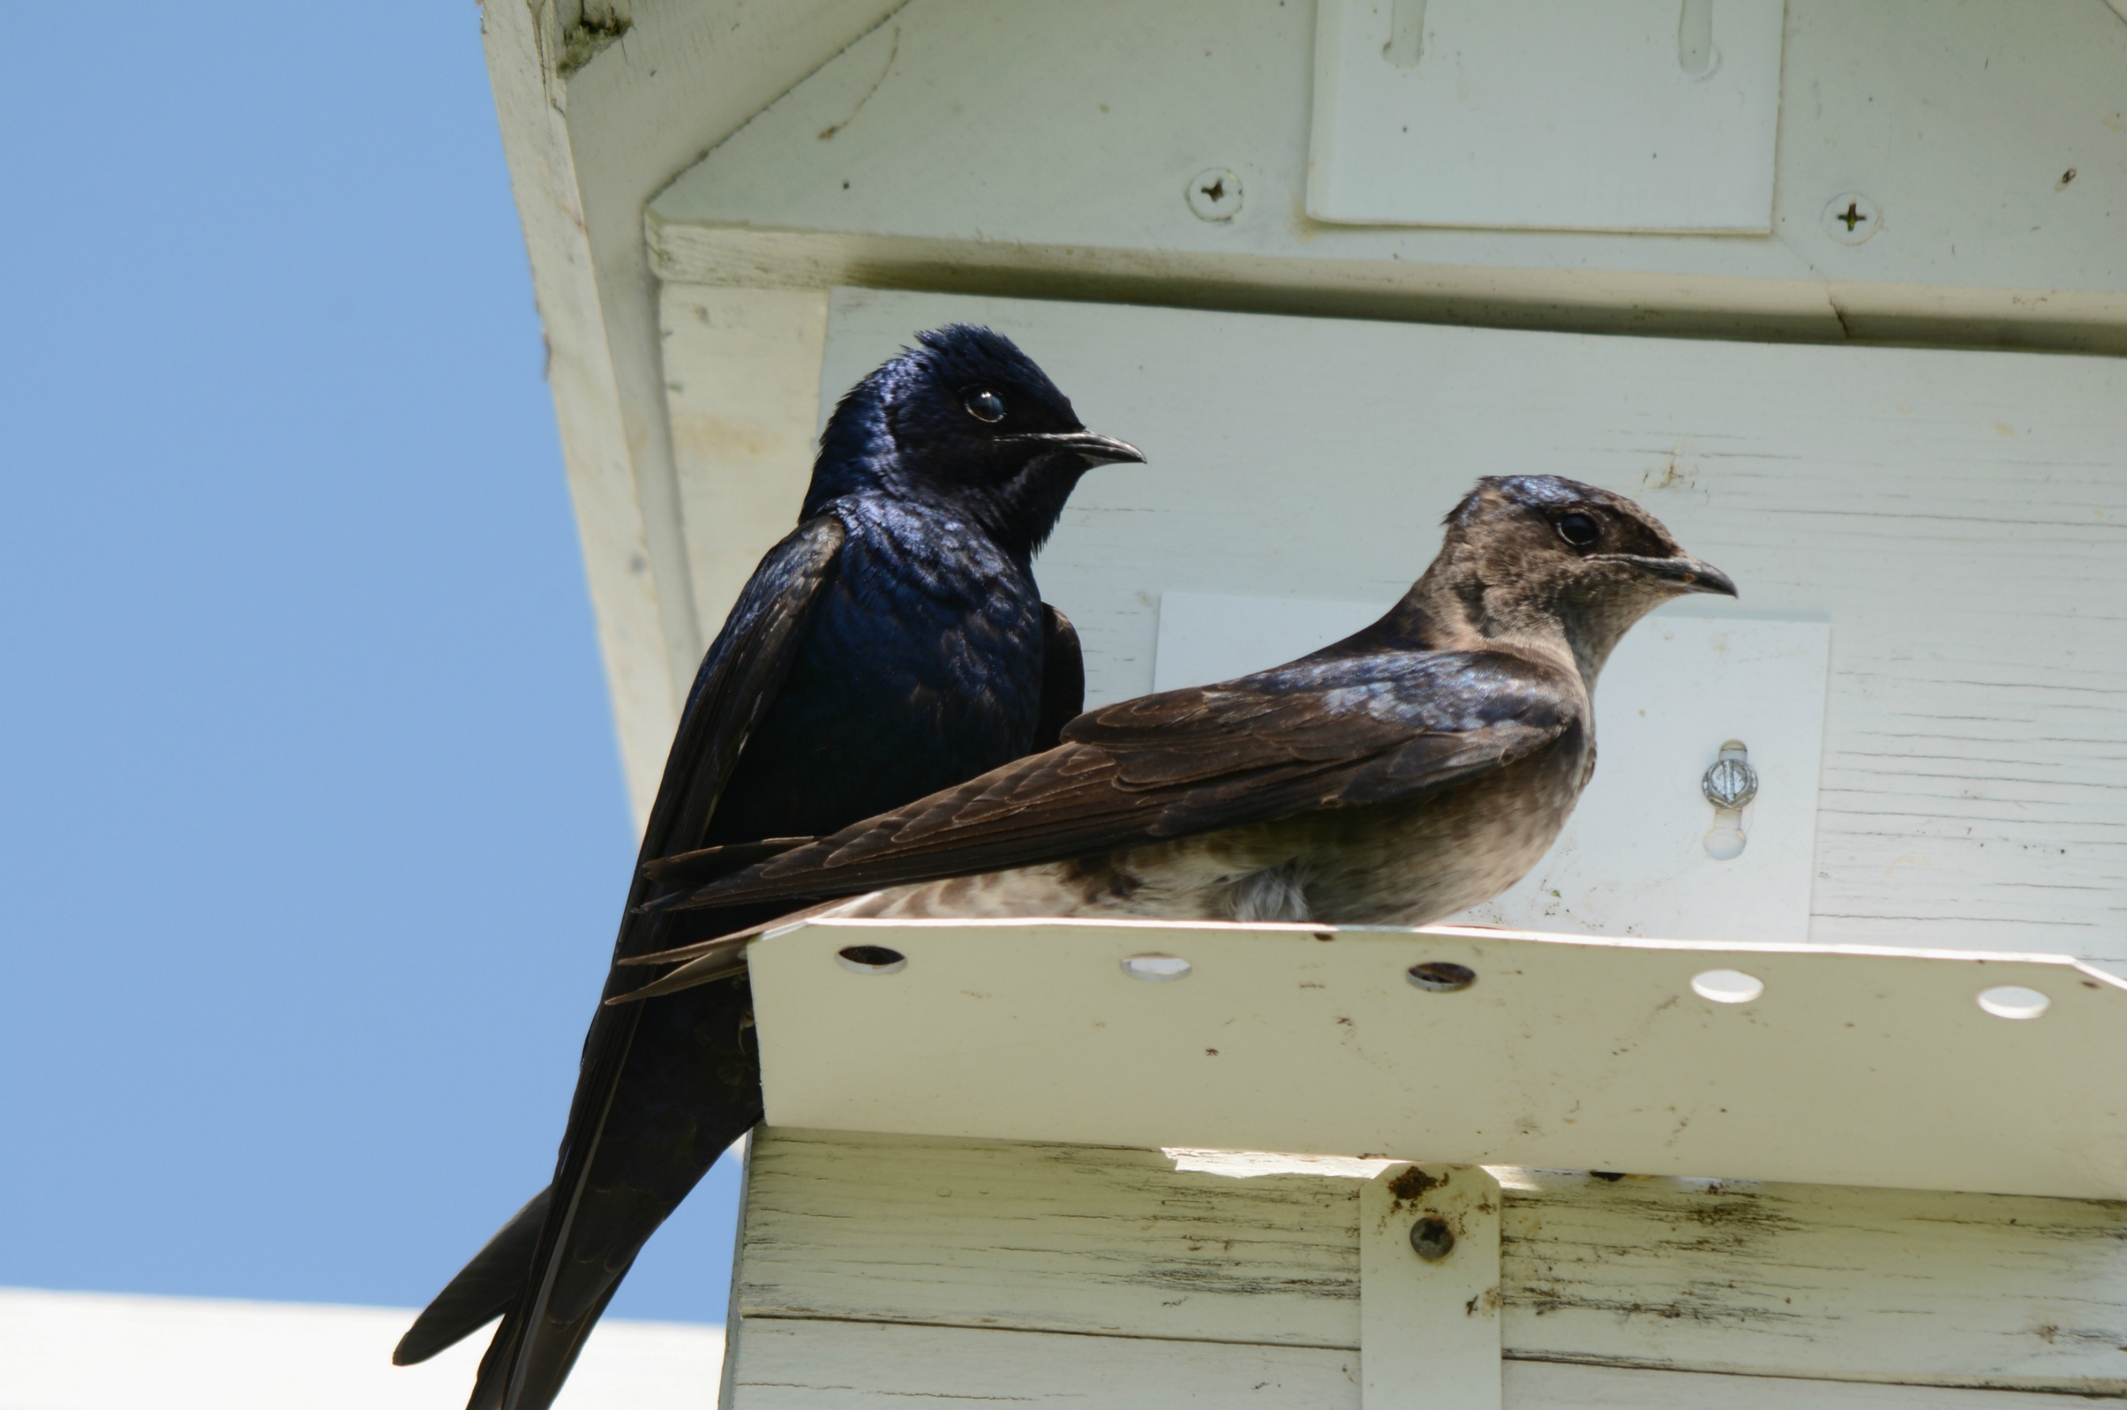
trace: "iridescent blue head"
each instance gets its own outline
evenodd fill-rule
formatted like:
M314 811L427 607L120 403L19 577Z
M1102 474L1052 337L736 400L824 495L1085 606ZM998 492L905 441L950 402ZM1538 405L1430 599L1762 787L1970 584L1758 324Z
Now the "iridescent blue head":
M871 493L941 505L974 519L1005 551L1028 557L1046 540L1079 478L1094 465L1145 459L1135 446L1085 429L1067 397L1012 341L984 327L954 324L918 335L917 343L858 383L839 403L824 432L805 506L806 517L843 495Z

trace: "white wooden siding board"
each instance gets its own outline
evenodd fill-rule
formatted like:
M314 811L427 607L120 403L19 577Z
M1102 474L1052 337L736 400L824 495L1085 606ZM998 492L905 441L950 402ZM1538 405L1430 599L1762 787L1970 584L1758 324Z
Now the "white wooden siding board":
M966 0L915 0L709 153L651 205L648 235L664 277L710 283L874 284L1304 312L1756 337L1941 339L2119 350L2127 345L2127 247L2114 227L2127 174L2117 76L2127 64L2127 28L2095 3L1945 7L1922 0L1853 7L1834 0L1789 0L1771 238L1673 237L1331 226L1305 218L1315 7L1295 0L1162 0L1006 9ZM1184 204L1184 184L1206 167L1232 168L1244 184L1243 208L1231 221L1202 222ZM1883 211L1881 233L1859 247L1834 243L1821 217L1832 196L1864 191Z
M1292 1347L1277 1348L834 1321L748 1318L741 1323L733 1397L723 1410L881 1410L889 1406L1099 1406L1122 1410L1163 1410L1176 1406L1245 1406L1271 1410L1318 1410L1338 1406L1358 1407L1356 1353Z
M739 1354L742 1370L725 1410L902 1410L914 1406L1114 1406L1120 1409L1200 1405L1360 1410L1354 1354L1298 1348L1262 1348L930 1327L748 1318ZM1503 1403L1511 1410L2088 1410L2091 1401L2076 1396L1751 1376L1747 1377L1511 1361L1503 1365Z
M712 638L766 548L796 525L815 454L812 434L828 309L825 291L732 288L676 284L663 286L660 305L666 394L679 496L697 614Z
M1712 61L1691 73L1681 62L1678 5L1672 0L1611 0L1599 6L1557 0L1496 7L1477 0L1436 0L1415 10L1373 0L1320 0L1315 44L1306 211L1316 219L1343 223L1690 233L1768 233L1772 206L1783 22L1782 0L1729 0L1711 15ZM1397 62L1387 56L1402 21L1422 25L1422 41Z
M1036 568L1045 591L1081 628L1093 702L1125 698L1152 686L1159 594L1170 591L1380 601L1399 595L1436 549L1439 517L1481 472L1561 472L1632 494L1743 586L1737 614L1828 618L1834 628L1810 937L1820 942L2067 950L2118 965L2127 956L2127 610L2126 363L2099 358L1620 339L885 292L837 292L821 383L834 396L919 329L955 317L991 322L1027 345L1093 425L1143 445L1153 463L1089 474ZM1632 703L1599 691L1598 719Z
M764 1128L754 1153L736 1301L744 1316L841 1316L1079 1332L1353 1348L1358 1345L1358 1265L1356 1185L1302 1176L1273 1176L1242 1182L1205 1174L1177 1174L1157 1151L870 1137Z
M1505 1403L1511 1410L2089 1410L2090 1400L2066 1395L1860 1383L1781 1377L1744 1377L1511 1361L1503 1367Z
M2127 1387L2127 1206L2112 1202L1630 1177L1615 1183L1576 1173L1500 1169L1502 1341L1507 1357L1701 1372L2121 1394ZM737 1287L747 1329L765 1320L814 1318L1350 1350L1360 1342L1358 1216L1362 1181L1293 1174L1240 1179L1167 1169L1154 1152L766 1129L755 1147Z

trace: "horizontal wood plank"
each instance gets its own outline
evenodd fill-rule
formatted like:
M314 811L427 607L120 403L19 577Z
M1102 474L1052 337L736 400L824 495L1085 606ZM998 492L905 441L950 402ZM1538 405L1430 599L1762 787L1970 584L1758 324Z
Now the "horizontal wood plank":
M1358 1355L1330 1350L839 1321L748 1318L742 1326L735 1378L725 1410L907 1410L920 1406L1101 1406L1109 1410L1163 1410L1177 1406L1244 1406L1256 1410L1358 1410ZM1748 1377L1511 1361L1503 1367L1506 1410L2073 1410L2089 1402L2067 1395L1870 1384L1786 1377Z
M2127 1393L2127 1203L1648 1178L1502 1170L1503 1341L1509 1358L1690 1371L2114 1395ZM744 1317L914 1323L1350 1351L1358 1347L1358 1180L1283 1174L1245 1180L1174 1170L1155 1152L764 1129L753 1151L737 1296Z
M856 1410L936 1404L958 1407L1102 1405L1103 1410L1159 1410L1179 1406L1246 1406L1253 1410L1318 1410L1359 1405L1357 1353L1313 1348L1233 1346L1214 1343L839 1321L747 1318L741 1327L731 1393L723 1410Z

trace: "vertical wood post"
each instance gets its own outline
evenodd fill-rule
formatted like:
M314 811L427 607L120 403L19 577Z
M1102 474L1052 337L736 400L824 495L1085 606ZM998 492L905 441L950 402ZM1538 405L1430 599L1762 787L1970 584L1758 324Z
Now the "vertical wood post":
M1361 1339L1362 1404L1365 1410L1499 1410L1501 1402L1500 1186L1482 1167L1397 1165L1383 1172L1362 1190L1360 1207Z

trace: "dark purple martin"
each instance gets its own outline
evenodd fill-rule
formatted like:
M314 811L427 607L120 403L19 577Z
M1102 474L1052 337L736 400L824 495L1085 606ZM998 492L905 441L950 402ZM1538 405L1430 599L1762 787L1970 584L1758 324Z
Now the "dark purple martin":
M833 831L1055 744L1060 727L1082 709L1083 665L1070 623L1040 599L1030 567L1083 473L1102 463L1144 460L1130 444L1085 430L1062 391L1008 339L986 329L956 324L927 334L849 391L826 426L797 529L765 555L705 657L686 703L642 843L641 864L711 846L735 860ZM472 1410L546 1410L643 1243L762 1109L747 983L738 971L670 998L595 1011L552 1183L512 1218L421 1314L394 1352L397 1364L418 1363L501 1315L471 1398ZM774 913L775 907L646 915L650 883L639 873L628 894L614 960L674 947ZM640 971L616 968L607 995L629 987Z
M1443 550L1405 597L1374 625L1291 664L1223 683L1142 697L1078 716L1052 748L766 859L712 851L670 859L652 871L676 888L651 908L754 906L858 895L835 914L878 916L1082 916L1409 925L1428 923L1494 897L1520 879L1555 841L1596 765L1592 690L1611 649L1648 610L1685 592L1736 593L1725 574L1686 553L1654 518L1624 497L1560 477L1485 478L1447 518ZM684 962L641 992L676 992L729 970L748 935L739 930L641 962Z

